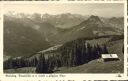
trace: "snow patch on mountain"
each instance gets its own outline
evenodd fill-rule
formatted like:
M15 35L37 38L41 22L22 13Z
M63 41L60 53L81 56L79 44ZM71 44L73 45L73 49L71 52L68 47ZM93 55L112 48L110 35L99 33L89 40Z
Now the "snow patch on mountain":
M80 28L75 31L77 31L82 30L87 27L84 26Z

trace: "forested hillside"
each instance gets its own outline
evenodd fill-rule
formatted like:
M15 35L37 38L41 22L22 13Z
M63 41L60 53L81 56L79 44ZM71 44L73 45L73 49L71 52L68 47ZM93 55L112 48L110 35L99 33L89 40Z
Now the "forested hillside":
M4 62L4 69L15 69L26 67L31 67L36 68L34 72L41 73L48 73L59 72L58 69L61 72L68 72L68 69L65 71L67 69L62 69L62 71L60 69L63 67L72 68L76 69L74 68L76 67L77 69L79 65L80 66L82 67L85 63L87 67L87 64L94 60L100 59L101 58L101 54L105 54L114 53L118 54L119 58L120 56L120 61L115 62L115 64L116 64L121 61L122 63L120 64L123 64L123 35L119 35L121 36L104 36L88 38L83 38L71 41L59 46L55 48L51 49L45 51L45 50L38 52L38 53L28 57L16 58L11 58ZM97 63L95 64L101 66L102 62L101 64ZM123 68L122 66L117 67L119 68ZM117 50L114 50L115 48L116 45ZM90 68L91 67L90 65L92 64L89 64ZM121 71L122 73L122 70L120 69ZM111 61L110 64L111 66ZM8 70L4 70L6 71ZM115 72L117 72L116 70ZM93 42L94 41L96 42ZM116 43L117 42L119 43Z

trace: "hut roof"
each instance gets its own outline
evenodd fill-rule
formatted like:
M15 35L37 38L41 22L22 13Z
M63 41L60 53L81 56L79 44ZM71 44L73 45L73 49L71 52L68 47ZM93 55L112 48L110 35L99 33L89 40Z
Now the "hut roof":
M103 59L108 58L118 58L117 54L102 54L102 58L105 58Z

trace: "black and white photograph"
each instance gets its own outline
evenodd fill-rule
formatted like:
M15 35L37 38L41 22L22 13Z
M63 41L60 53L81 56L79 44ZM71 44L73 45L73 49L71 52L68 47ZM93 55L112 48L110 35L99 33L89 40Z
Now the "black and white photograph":
M124 3L50 3L44 4L4 4L3 30L4 31L3 38L4 45L3 53L3 73L31 73L40 74L46 73L44 74L51 73L107 73L124 73Z

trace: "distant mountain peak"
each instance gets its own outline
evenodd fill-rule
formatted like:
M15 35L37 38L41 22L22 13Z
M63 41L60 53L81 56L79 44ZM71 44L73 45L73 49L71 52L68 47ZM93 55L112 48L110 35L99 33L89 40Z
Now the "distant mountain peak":
M123 21L123 17L113 17L108 20L113 21L119 21L117 20Z
M88 21L95 22L96 22L100 21L101 22L100 18L97 16L91 15L89 19L88 17Z
M100 27L104 27L104 24L98 16L95 16L93 15L88 18L88 19L81 23L82 26L95 27L95 26Z

